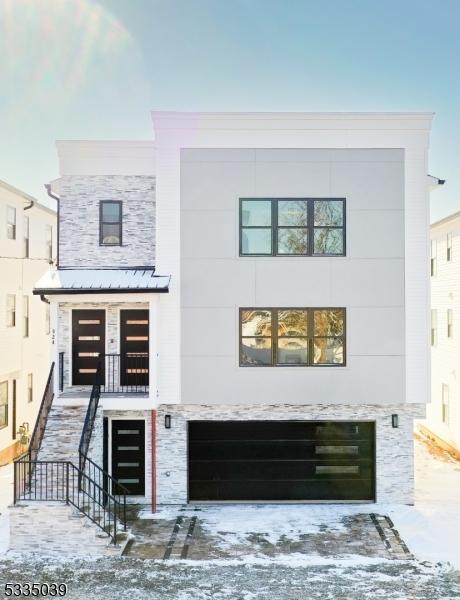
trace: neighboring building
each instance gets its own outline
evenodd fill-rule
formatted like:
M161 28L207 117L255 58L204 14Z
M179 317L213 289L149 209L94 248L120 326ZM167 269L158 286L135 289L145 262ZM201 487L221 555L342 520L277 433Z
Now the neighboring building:
M384 113L159 113L153 113L155 142L58 142L61 177L50 186L59 197L59 271L43 276L33 293L50 299L57 337L55 346L57 405L69 421L74 406L86 406L101 356L105 355L99 426L93 432L93 457L131 491L131 500L164 504L209 501L368 501L413 503L413 419L424 417L429 395L429 276L426 268L429 244L427 158L432 114Z
M460 384L458 380L460 374L460 213L457 212L431 225L431 258L430 262L431 282L431 355L432 367L431 390L431 403L427 409L427 419L420 424L421 431L460 457L460 407L457 399L460 397Z
M6 464L26 450L25 440L20 431L27 435L27 431L32 432L50 367L51 338L49 306L31 293L38 278L51 269L56 247L56 213L38 202L32 197L0 180L0 420L0 465Z

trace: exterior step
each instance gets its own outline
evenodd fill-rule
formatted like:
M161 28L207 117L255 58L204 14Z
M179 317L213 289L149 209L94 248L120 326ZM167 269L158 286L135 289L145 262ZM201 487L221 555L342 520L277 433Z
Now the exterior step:
M83 522L75 517L74 509L70 506L60 503L32 502L28 503L22 502L10 508L10 551L23 553L32 552L47 556L62 556L66 557L87 556L97 557L121 555L130 537L130 533L121 531L116 547L111 542L110 537L87 519Z

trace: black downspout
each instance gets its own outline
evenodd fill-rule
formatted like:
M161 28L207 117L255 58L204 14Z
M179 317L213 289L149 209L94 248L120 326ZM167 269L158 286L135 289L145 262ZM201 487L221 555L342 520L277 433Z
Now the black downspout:
M57 240L56 263L56 267L59 268L59 241L60 219L60 197L52 193L51 188L51 184L44 184L45 188L49 197L53 198L57 204Z
M31 200L29 205L23 209L25 211L30 209L34 206L34 202L35 201Z

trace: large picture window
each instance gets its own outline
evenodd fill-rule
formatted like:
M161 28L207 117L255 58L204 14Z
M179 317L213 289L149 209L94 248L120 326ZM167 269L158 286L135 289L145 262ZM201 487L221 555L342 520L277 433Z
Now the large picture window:
M345 328L346 312L344 308L244 308L240 309L240 366L319 366L323 365L340 366L345 365Z
M345 199L323 199L301 198L271 199L240 199L240 256L345 256Z
M122 245L122 205L121 201L100 201L100 245Z

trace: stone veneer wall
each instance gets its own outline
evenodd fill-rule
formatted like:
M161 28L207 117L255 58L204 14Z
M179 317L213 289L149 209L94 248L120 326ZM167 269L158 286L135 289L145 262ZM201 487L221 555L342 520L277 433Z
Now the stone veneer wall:
M59 221L60 230L59 243L59 267L110 267L155 266L155 178L151 176L133 176L107 175L101 176L77 175L62 177L61 182ZM103 200L113 200L122 201L122 246L99 246L99 203Z
M425 414L425 405L407 404L381 407L376 405L349 406L345 405L314 405L302 406L284 405L236 406L174 405L161 405L158 410L157 443L157 504L183 504L187 502L187 421L192 420L360 420L376 422L376 502L409 504L413 504L414 472L413 419L421 417ZM164 429L164 414L171 414L171 429ZM399 414L399 428L393 428L391 417L393 413Z
M106 353L111 354L115 354L119 353L119 331L120 327L119 318L119 309L149 309L148 304L139 302L114 303L106 304L88 302L84 304L78 303L60 303L58 311L58 352L64 352L64 391L68 390L71 383L70 370L71 366L70 362L71 342L71 309L97 309L106 311ZM72 390L86 392L90 393L92 386L72 386Z
M152 455L152 411L130 410L103 410L103 416L109 418L109 429L110 427L110 419L145 419L145 496L128 496L127 501L131 503L150 505L152 501L152 463L151 459ZM127 405L129 402L129 398L127 398Z

